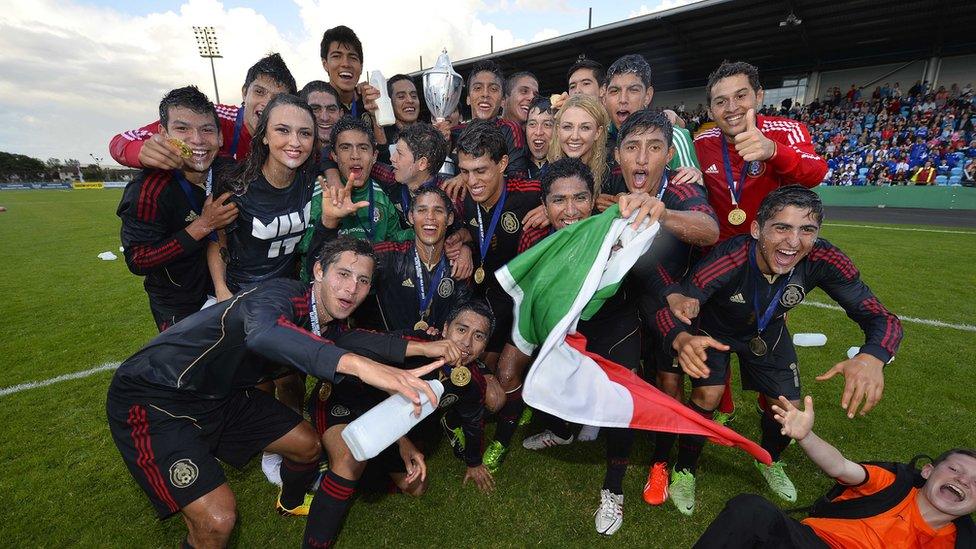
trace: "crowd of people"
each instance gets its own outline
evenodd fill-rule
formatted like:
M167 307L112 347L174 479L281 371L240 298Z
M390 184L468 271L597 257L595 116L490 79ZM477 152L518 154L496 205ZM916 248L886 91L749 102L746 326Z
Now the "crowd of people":
M758 68L744 62L724 62L708 78L703 92L713 127L691 135L680 113L653 108L653 70L641 55L625 55L606 67L588 58L568 63L565 93L540 98L538 79L524 69L506 77L494 61L480 61L465 76L470 119L419 120L420 94L411 78L397 74L383 91L361 82L363 47L353 30L340 26L324 31L320 54L327 77L298 87L282 57L273 53L253 65L243 79L241 105L214 105L193 85L173 89L159 103L159 121L115 136L109 146L116 161L143 170L126 188L117 211L126 262L133 273L144 277L150 312L161 334L118 367L107 396L110 432L130 472L162 519L180 513L188 526L183 547L226 546L237 521L236 504L220 463L240 467L260 453L267 478L281 487L275 507L282 515L305 517L304 547L332 547L356 494L381 484L420 498L429 484L425 452L445 436L465 470L464 482L492 492L526 411L520 389L533 360L512 343L514 301L493 273L557 231L578 231L592 215L659 224L660 232L602 308L576 326L588 341L586 350L635 372L706 420L732 421L730 356L738 356L744 389L759 392L762 461L755 471L781 500L797 501L797 488L785 472L783 457L792 441L841 486L840 499L864 500L866 512L844 517L825 504L801 524L782 520L766 499L732 500L700 540L700 546L755 546L741 531L778 545L840 546L873 532L871 547L951 545L970 538L976 499L976 450L953 449L920 470L911 465L854 465L812 432L813 402L802 402L796 352L786 325L787 313L815 288L823 288L860 327L866 340L854 357L836 364L817 379L844 378L843 406L850 418L870 412L883 396L884 371L903 339L900 321L872 294L849 257L819 236L824 207L813 190L829 171L802 117L765 115ZM593 519L597 533L611 536L623 525L623 485L635 432L624 428L600 430L537 412L542 430L522 439L522 449L536 452L595 438L605 439L607 460ZM671 501L682 514L693 515L705 438L679 430L657 433L642 499L652 506ZM438 405L434 414L372 459L357 460L344 435L347 426L390 394L403 394L419 411L424 398ZM392 100L396 123L381 127L375 113L385 94ZM908 521L882 520L897 509L915 512ZM908 485L903 497L874 497ZM439 400L426 379L445 386ZM727 513L756 517L752 527ZM496 422L492 439L485 436L487 421Z

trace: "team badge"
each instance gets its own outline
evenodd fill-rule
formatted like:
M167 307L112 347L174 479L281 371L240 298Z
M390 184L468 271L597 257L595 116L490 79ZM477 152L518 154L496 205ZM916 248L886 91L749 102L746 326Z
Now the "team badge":
M380 221L381 217L380 208L379 210L378 208L374 210L373 215L373 220L372 218L373 223L377 223Z
M759 177L764 173L765 169L765 162L759 161L753 161L749 163L748 170L747 172L749 177Z
M335 417L345 417L350 415L351 411L346 407L342 405L336 405L331 409L330 414Z
M510 234L516 233L520 227L520 224L517 216L512 212L505 212L501 218L500 223L503 230Z
M169 469L170 481L173 486L177 488L186 488L193 484L198 477L199 473L198 467L188 458L183 458L173 463Z
M457 402L459 398L456 394L450 393L444 396L440 400L438 408L445 408L449 407Z
M454 288L454 283L453 279L449 278L443 278L440 282L438 286L437 291L438 295L442 298L447 298L453 294Z
M780 300L781 305L787 308L791 308L794 307L804 300L805 294L803 287L796 284L788 284L785 289Z

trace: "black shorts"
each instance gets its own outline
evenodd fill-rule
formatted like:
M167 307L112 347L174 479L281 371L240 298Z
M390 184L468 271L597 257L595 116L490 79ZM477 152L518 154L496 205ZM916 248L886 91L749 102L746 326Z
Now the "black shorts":
M167 307L158 305L150 302L150 309L159 332L162 332L183 319L199 311L206 301L201 301L198 307L188 306L180 308Z
M337 385L330 382L321 380L317 382L308 400L307 409L313 425L321 437L328 428L338 425L347 425L390 396L380 390L364 385L356 380L350 379ZM392 444L369 461L369 467L378 467L386 472L406 472L397 444ZM349 390L342 387L343 383L349 383Z
M797 357L790 333L784 323L777 328L772 327L766 331L764 339L767 343L768 351L764 356L757 356L749 350L749 339L728 342L727 338L715 338L731 346L731 352L721 352L711 349L707 351L708 358L706 363L710 370L708 378L692 379L692 387L724 385L731 358L731 353L735 352L739 360L743 389L750 390L775 398L781 395L791 400L799 400L801 393Z
M163 398L129 398L124 391L114 389L114 381L109 391L106 407L109 425L113 438L131 474L147 495L161 519L168 517L227 481L218 460L238 468L243 467L251 458L302 422L303 418L269 394L256 389L240 390L222 400L174 400Z
M495 316L495 327L484 352L488 353L501 352L506 343L512 343L512 331L514 319L513 311L514 307L514 303L510 296L503 291L497 288L492 287L485 290L485 297Z
M587 338L587 351L597 354L631 370L636 370L640 367L641 349L641 328L639 319L636 314L610 318L603 317L598 320L584 321L579 322L576 330Z

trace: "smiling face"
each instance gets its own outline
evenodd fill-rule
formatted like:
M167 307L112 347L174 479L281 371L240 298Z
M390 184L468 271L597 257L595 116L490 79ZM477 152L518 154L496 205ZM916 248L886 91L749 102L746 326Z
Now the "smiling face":
M315 278L318 304L328 317L325 321L347 319L365 299L371 286L374 266L373 260L367 256L362 256L350 251L341 252L335 261L324 268L319 262L314 265L313 272Z
M453 214L438 194L428 192L418 196L414 202L408 215L410 221L414 228L417 241L427 246L436 246L442 244L446 236L447 229L453 222Z
M748 76L744 74L738 74L718 80L711 88L711 99L709 105L709 113L716 124L726 136L733 137L744 131L747 125L746 116L748 109L758 111L761 107L764 96L763 89L753 90L749 82Z
M503 89L501 80L494 73L487 71L482 71L477 73L469 84L469 90L466 102L471 107L472 117L476 119L491 120L496 116L502 101Z
M489 320L483 316L470 310L464 310L451 322L444 325L444 339L454 342L462 353L462 363L467 364L474 361L483 353L488 341L490 326Z
M664 170L670 161L674 153L674 147L668 147L665 135L660 128L652 128L644 129L636 128L627 134L619 144L615 153L615 157L620 166L622 175L629 193L657 193Z
M183 169L192 172L203 172L209 169L222 144L221 133L212 113L198 113L187 107L174 106L168 108L168 122L166 127L161 129L161 135L165 138L176 138L188 145L192 152L192 157L183 159Z
M505 98L505 110L507 117L520 123L525 123L528 116L529 106L536 95L538 95L538 83L535 78L526 75L519 78L513 85L510 95Z
M638 76L633 73L616 74L608 84L603 99L605 107L615 127L620 128L630 114L645 107L650 103L653 96L653 88L646 88Z
M257 76L246 88L242 89L242 94L244 105L244 123L250 133L254 134L259 124L262 113L269 102L277 95L288 91L285 86L267 75L262 75Z
M328 145L332 127L339 119L342 115L342 109L339 105L335 97L330 93L324 92L311 92L308 97L308 103L312 110L315 117L318 130L319 146L322 147Z
M554 127L554 118L552 114L549 110L541 111L537 108L529 113L525 129L529 150L534 160L541 161L546 158Z
M488 154L476 157L463 152L458 152L458 165L467 190L473 201L479 204L485 203L493 205L495 200L500 196L501 188L504 183L504 173L508 163L507 154L498 163L494 162Z
M419 114L419 104L418 93L415 84L409 80L399 80L393 83L391 99L396 120L402 124L411 124L417 121Z
M789 205L783 208L764 223L762 227L754 220L751 226L751 234L757 241L757 262L760 270L765 274L772 275L786 274L798 264L811 250L818 237L820 225L812 210Z
M578 107L570 107L561 116L558 127L558 139L560 148L567 157L579 158L585 162L589 161L589 156L601 127L598 124L596 119L583 109Z
M333 146L336 162L341 175L346 180L355 179L354 186L359 188L364 186L377 156L377 152L368 135L358 129L350 129L339 133L336 137L336 142Z
M935 466L927 465L921 471L922 476L927 479L925 484L920 490L920 495L939 511L954 517L967 515L976 511L976 458L960 453L954 453Z
M574 95L581 94L588 95L597 99L600 99L600 84L596 78L592 69L582 68L574 72L569 79L568 91L569 95Z
M590 216L594 205L593 193L581 178L574 176L555 179L550 187L549 192L544 198L544 205L546 213L552 227L558 230Z
M353 94L362 72L362 60L353 48L347 45L333 41L328 46L326 58L322 60L323 66L329 75L329 82L338 90L344 94Z
M269 113L266 132L263 141L269 148L269 154L265 164L270 166L272 171L287 170L295 170L305 162L311 154L313 149L315 132L314 121L307 111L294 105L281 104Z

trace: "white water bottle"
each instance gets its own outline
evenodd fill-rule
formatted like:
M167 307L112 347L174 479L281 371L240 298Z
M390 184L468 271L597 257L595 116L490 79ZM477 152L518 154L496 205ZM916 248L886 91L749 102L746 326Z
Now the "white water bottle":
M793 341L794 345L805 347L817 347L825 345L827 341L827 338L825 334L817 333L799 333L793 335Z
M860 347L856 346L853 346L848 349L847 354L848 359L852 359L857 355L860 353Z
M342 437L356 460L362 462L374 457L406 434L416 425L434 411L434 407L425 392L420 391L420 398L422 406L420 417L414 415L412 402L400 394L394 394L346 426L342 433ZM435 379L427 382L439 400L444 391L442 383Z
M375 114L377 123L382 126L389 126L395 124L395 117L391 100L388 93L386 79L380 71L371 71L369 78L370 85L378 89L380 93L380 97L375 100L378 108Z

